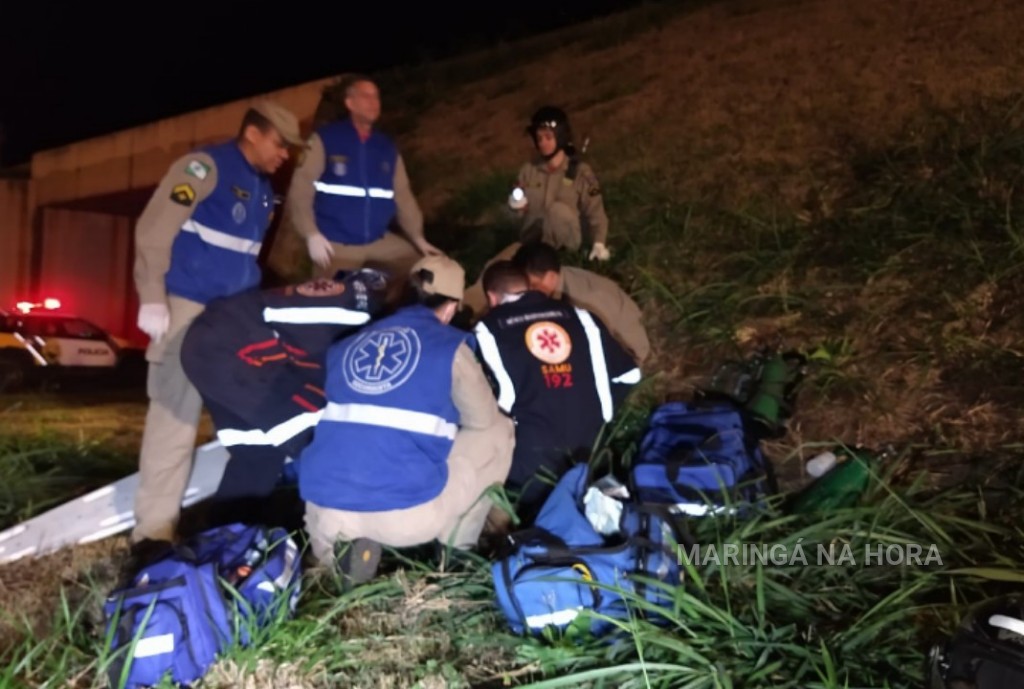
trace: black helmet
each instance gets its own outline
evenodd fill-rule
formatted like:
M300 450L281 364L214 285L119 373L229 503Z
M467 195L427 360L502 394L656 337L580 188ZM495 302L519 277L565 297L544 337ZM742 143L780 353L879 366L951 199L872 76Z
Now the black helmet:
M537 110L532 116L530 125L526 129L536 144L536 133L538 129L549 128L554 132L557 146L555 151L564 150L569 157L575 153L570 124L566 113L560 108L553 106L544 106Z
M957 689L961 687L973 689L998 689L1024 686L1024 598L1017 596L1005 596L989 600L977 606L964 619L950 641L944 647L936 646L932 648L929 659L929 689Z

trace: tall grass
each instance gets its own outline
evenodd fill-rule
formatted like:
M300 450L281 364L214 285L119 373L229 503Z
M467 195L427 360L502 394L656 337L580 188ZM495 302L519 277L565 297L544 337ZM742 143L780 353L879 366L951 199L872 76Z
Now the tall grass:
M0 530L98 487L105 485L135 471L135 458L109 449L94 440L77 442L54 434L31 435L27 436L1 434L0 439Z
M232 649L210 677L251 675L259 686L271 686L272 666L285 666L307 686L380 686L444 680L448 686L499 685L531 680L539 687L784 687L818 689L845 687L918 687L922 680L924 651L951 629L965 605L1024 582L1024 549L1013 516L1024 509L1024 491L1013 488L995 497L964 487L935 492L914 483L895 488L890 476L899 469L899 462L878 469L860 505L823 514L789 515L780 497L749 519L698 520L690 525L705 557L692 563L682 556L686 583L670 593L672 607L659 610L664 620L657 624L642 617L649 604L633 599L634 615L611 637L593 640L580 633L523 639L508 632L493 603L489 562L469 555L448 572L434 572L431 564L392 554L380 579L345 593L330 576L317 575L307 581L296 617L273 627L259 647ZM47 638L25 640L0 654L10 686L103 686L102 669L112 660L97 613L105 591L97 586L75 607L65 592L54 604L54 620ZM932 545L941 561L928 564L866 559L868 550L897 544ZM784 545L786 556L771 561L708 559L709 547L723 554L728 544ZM832 563L821 557L833 545ZM842 559L843 546L849 546L852 558Z

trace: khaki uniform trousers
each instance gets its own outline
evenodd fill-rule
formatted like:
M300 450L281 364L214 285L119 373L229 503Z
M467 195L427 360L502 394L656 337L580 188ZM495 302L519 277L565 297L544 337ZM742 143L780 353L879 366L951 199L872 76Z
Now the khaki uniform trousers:
M320 564L329 567L334 563L334 546L336 542L367 538L389 547L410 547L437 540L456 548L469 549L476 545L492 505L492 500L482 494L492 484L503 485L510 470L515 441L514 426L510 419L503 415L488 429L463 429L458 432L448 458L448 481L441 493L432 500L409 508L376 512L361 512L330 509L306 502L306 526L312 550Z
M488 310L487 301L482 282L483 272L492 264L498 261L511 259L522 243L540 240L558 249L578 250L582 243L581 225L578 213L566 204L556 200L545 212L542 216L527 216L521 235L521 241L511 244L489 260L481 271L480 276L465 292L463 302L471 311L474 319L479 319Z
M534 241L538 239L558 249L566 249L570 251L578 251L582 243L582 233L580 216L578 212L567 204L560 201L555 201L541 214L531 214L528 209L521 236L522 242Z
M389 283L389 302L394 300L408 281L409 273L412 267L421 257L419 250L408 240L389 230L379 239L366 245L359 245L331 243L334 252L330 264L326 269L314 264L314 278L330 278L339 270L352 271L368 266L386 270L391 276Z
M150 343L146 356L148 361L147 392L150 401L146 418L139 459L139 481L134 504L136 524L131 535L132 543L147 538L157 540L173 540L180 516L181 504L192 469L197 431L202 409L201 396L189 380L182 367L180 356L182 342L189 325L205 308L202 304L169 294L170 325L167 334L157 343Z

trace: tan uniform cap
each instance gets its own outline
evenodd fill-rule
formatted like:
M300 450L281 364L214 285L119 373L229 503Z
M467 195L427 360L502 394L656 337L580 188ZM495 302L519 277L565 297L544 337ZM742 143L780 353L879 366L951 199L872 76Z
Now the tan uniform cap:
M446 256L440 256L432 255L421 258L411 269L411 275L414 281L425 293L440 295L459 301L463 300L465 285L465 271L457 262ZM422 270L430 271L432 275L420 281L417 274Z
M295 146L306 146L305 142L301 135L298 119L291 111L277 103L266 99L260 99L250 106L270 121L286 143Z

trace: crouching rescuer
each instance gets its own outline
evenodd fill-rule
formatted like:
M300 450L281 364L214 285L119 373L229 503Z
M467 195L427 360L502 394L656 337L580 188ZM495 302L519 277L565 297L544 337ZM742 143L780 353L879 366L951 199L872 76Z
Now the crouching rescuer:
M514 437L513 422L500 412L483 370L467 342L473 336L450 325L464 294L464 271L457 263L444 256L427 256L414 265L410 276L417 300L332 346L327 355L326 407L310 444L300 456L299 493L306 502L306 525L314 555L325 567L338 563L349 584L364 581L375 574L382 546L407 547L438 541L464 550L475 546L492 503L484 494L489 486L505 482L512 460ZM344 548L338 561L336 543Z

